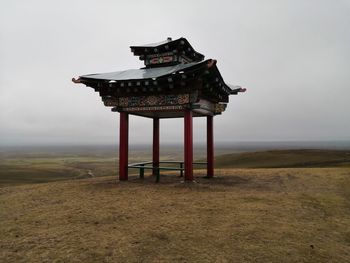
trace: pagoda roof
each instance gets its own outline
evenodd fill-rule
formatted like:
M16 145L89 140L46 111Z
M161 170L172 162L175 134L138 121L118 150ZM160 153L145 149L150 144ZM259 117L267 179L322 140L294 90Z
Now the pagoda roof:
M193 110L193 116L208 116L220 114L226 109L230 95L235 95L246 90L238 86L233 86L226 83L220 73L215 59L204 60L204 55L196 52L185 38L181 38L174 40L168 40L156 43L139 46L131 46L132 52L146 62L145 67L137 69L82 75L78 79L72 78L73 83L82 83L98 92L105 106L112 107L112 111L126 112L136 115L154 118L175 118L184 116L184 110L189 109ZM174 60L167 60L170 56Z
M231 94L235 95L241 91L241 87L237 86L230 85L225 83L216 65L216 60L209 59L204 61L184 64L179 64L171 66L153 68L149 68L133 69L106 73L102 73L83 75L79 77L79 82L87 84L92 82L96 82L106 81L110 83L117 82L123 83L121 82L144 81L152 81L164 79L174 76L174 77L193 74L195 72L203 72L208 68L208 64L212 64L212 69L209 74L214 78L215 78L217 82L221 82L222 86L222 90L227 94Z
M142 45L134 46L130 46L130 48L135 48L150 47L156 47L166 44L167 44L171 42L172 42L176 41L171 39L171 38L169 38L166 40L153 43L146 44Z
M201 61L206 57L202 54L196 51L195 50L191 45L186 38L182 37L175 40L170 39L169 37L167 40L155 43L140 45L130 46L131 50L134 54L135 56L139 56L147 54L151 54L172 51L181 52L196 61Z
M109 80L121 81L124 80L133 80L150 79L162 77L173 74L186 69L192 68L196 68L196 66L200 66L207 63L208 61L207 59L206 61L196 62L184 64L179 64L171 66L151 68L132 69L121 71L111 72L107 73L103 73L91 74L80 76L81 79L86 78L90 79Z

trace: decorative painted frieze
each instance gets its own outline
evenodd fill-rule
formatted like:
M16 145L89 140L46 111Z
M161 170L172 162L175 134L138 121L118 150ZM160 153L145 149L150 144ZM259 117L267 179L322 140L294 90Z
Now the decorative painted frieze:
M127 97L123 97L119 98L119 101L118 106L123 107L145 107L149 106L168 105L181 105L190 103L190 95L188 94L180 94L176 95L169 95L149 96Z
M214 108L214 112L215 114L219 114L225 111L225 110L227 106L227 104L219 103L221 104L215 104Z
M168 53L155 54L147 55L145 61L145 65L152 65L163 64L173 62L177 60L177 56L176 56L171 52L166 52Z
M171 111L182 110L186 107L185 106L177 105L173 106L162 106L144 107L129 107L123 108L123 111L130 112L143 112L148 111L146 112L161 111Z

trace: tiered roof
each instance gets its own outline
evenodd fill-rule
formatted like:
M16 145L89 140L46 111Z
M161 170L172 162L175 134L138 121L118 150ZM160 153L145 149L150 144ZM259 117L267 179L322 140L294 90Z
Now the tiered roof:
M199 62L204 60L204 55L194 50L194 49L184 37L174 40L171 38L161 42L151 44L136 46L130 46L131 50L135 56L139 56L139 59L144 61L146 66L151 67L156 65L159 63L151 63L152 59L155 61L156 58L168 57L168 61L158 64L166 63L167 64L174 64L194 62Z
M155 114L160 117L166 117L170 114L160 114L161 109L181 109L181 107L190 107L197 108L198 116L213 114L220 114L225 108L229 100L229 95L236 94L245 90L237 86L230 86L225 83L216 65L216 60L210 59L204 60L204 55L194 50L190 43L184 38L173 40L169 38L167 40L159 43L130 47L135 56L139 56L140 60L144 61L145 67L137 69L98 74L81 75L77 80L73 79L74 82L84 84L95 89L100 95L106 106L113 106L115 111L129 111L139 115L152 117ZM149 103L151 96L158 96L159 102L152 108L152 103ZM189 95L187 100L181 100L185 95ZM182 113L171 115L177 117L181 117ZM184 102L180 108L180 102ZM169 107L174 105L178 107ZM148 113L145 113L147 107Z

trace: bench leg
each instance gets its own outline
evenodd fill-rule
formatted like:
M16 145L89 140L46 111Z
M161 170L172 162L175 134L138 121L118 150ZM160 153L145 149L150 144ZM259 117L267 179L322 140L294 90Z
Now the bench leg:
M140 175L139 173L140 179L144 179L144 168L140 168Z
M160 169L156 169L156 182L158 183L160 180Z

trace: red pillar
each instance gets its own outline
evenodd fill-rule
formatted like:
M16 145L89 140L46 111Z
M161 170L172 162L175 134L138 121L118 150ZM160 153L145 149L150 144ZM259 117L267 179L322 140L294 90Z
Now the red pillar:
M159 144L160 146L159 139L159 118L153 118L153 155L153 167L159 167ZM153 170L153 175L156 175L157 170Z
M193 128L192 111L190 110L185 110L184 123L184 153L184 160L185 176L185 180L188 181L193 181Z
M213 116L207 116L207 177L209 177L209 178L214 176L214 150L213 131Z
M119 180L128 180L128 129L128 122L129 118L128 113L122 112L120 112L120 130L119 151Z

